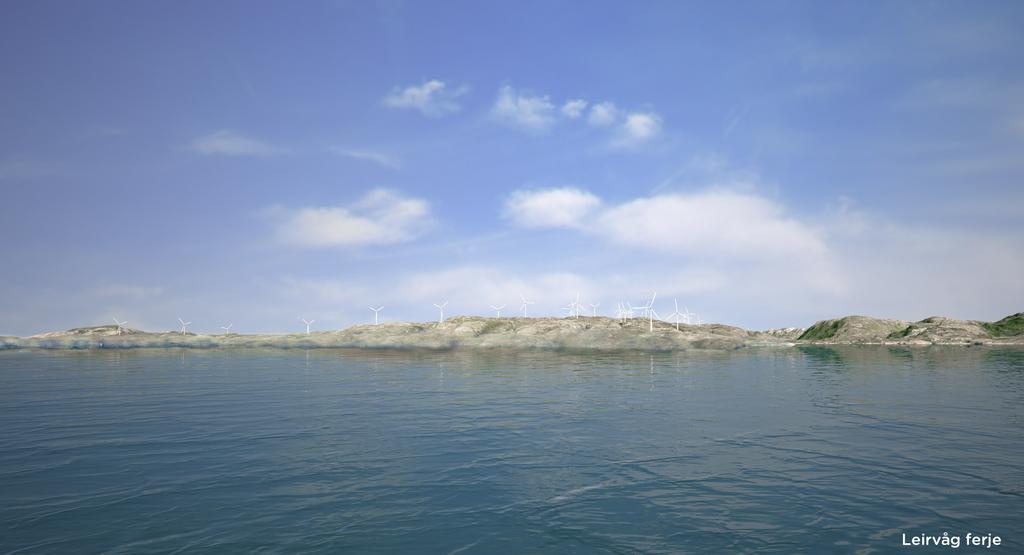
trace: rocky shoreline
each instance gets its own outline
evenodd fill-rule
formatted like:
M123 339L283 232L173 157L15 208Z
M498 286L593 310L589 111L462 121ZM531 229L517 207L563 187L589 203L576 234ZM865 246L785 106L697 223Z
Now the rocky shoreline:
M308 334L203 334L171 332L149 332L110 325L78 328L26 337L0 337L0 349L38 348L45 349L190 348L367 348L390 349L533 349L579 351L643 350L650 351L669 351L695 349L727 350L751 347L790 347L798 345L1015 345L1024 346L1024 313L1017 313L996 322L967 321L936 317L914 322L853 316L818 322L808 328L786 328L754 332L722 324L689 325L655 321L652 330L649 321L640 319L622 320L603 317L557 318L522 318L452 317L441 323L383 323L379 325L359 325L341 330L315 332Z

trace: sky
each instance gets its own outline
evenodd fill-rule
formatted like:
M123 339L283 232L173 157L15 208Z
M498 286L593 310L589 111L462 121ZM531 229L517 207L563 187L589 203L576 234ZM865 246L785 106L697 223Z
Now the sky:
M305 330L300 318L316 320L313 329L333 329L374 320L368 305L380 306L383 321L426 321L439 316L433 303L449 302L445 316L518 312L525 295L531 315L555 315L579 293L588 312L614 316L616 303L643 304L655 293L663 317L679 303L705 320L757 329L796 326L848 314L915 320L935 315L991 321L1024 309L1024 25L1024 4L1017 2L316 2L68 2L15 0L0 7L0 237L0 334L18 335L126 320L128 327L167 331L183 317L196 332L284 332Z

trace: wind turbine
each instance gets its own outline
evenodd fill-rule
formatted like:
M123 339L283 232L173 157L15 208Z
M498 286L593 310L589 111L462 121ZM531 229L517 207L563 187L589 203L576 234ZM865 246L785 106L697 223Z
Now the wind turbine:
M311 320L307 321L303 318L299 318L306 326L306 334L309 335L310 333L310 328L311 324L315 322L315 320Z
M497 318L500 318L500 313L501 309L505 308L506 304L504 304L500 306L495 307L497 306L490 305L491 308L497 311Z
M187 322L183 321L180 317L178 319L181 324L181 334L184 335L186 334L186 326L191 324L193 322Z
M220 328L224 330L224 335L230 334L230 330L234 323L230 323L226 326L221 326Z
M448 305L448 301L446 300L443 304L439 305L435 303L434 302L434 306L438 308L440 311L439 324L443 323L444 317L444 308Z
M675 318L676 327L677 331L679 330L680 318L683 314L679 312L678 307L678 302L676 298L674 300L675 311L667 317L670 319Z
M526 317L527 315L527 306L531 304L535 304L535 301L533 301L527 300L523 294L519 294L522 300L522 304L523 316Z
M123 325L127 324L127 321L122 322L120 321L115 317L113 319L116 325L117 329L117 334L120 335L123 333Z
M652 297L651 301L645 306L641 307L649 318L649 331L653 332L653 319L657 314L653 307L655 299L656 299L656 291Z
M384 307L383 305L377 308L371 307L373 306L367 307L371 310L374 311L375 316L374 319L374 325L378 325L379 321L378 319L379 313Z
M596 318L596 308L601 304L599 303L587 303L591 306L592 310L592 316Z

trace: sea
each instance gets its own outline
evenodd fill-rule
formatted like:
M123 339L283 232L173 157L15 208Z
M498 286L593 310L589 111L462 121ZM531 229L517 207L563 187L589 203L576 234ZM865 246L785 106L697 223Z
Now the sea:
M530 351L262 350L0 351L0 554L269 553L1024 553L1024 350L977 347L807 347L721 351L581 353ZM968 547L969 535L989 541L988 547Z

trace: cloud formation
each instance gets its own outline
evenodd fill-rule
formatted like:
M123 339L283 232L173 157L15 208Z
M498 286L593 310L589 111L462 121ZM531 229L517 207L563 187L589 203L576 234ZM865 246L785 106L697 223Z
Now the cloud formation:
M285 150L245 136L231 130L220 130L210 134L196 138L190 145L191 150L206 155L245 156L269 156L284 153Z
M628 113L622 126L623 135L620 142L624 146L633 146L648 141L658 135L661 129L661 118L658 114L651 112Z
M492 114L497 120L510 125L533 131L545 131L555 120L555 107L547 96L534 96L524 92L518 91L507 85L501 88L492 110Z
M618 244L667 252L738 256L757 258L784 255L819 255L825 253L826 247L812 227L785 215L781 205L769 199L749 193L712 190L694 194L671 193L636 199L613 207L603 212L594 222L593 231Z
M722 255L755 258L784 255L817 256L827 252L826 246L812 227L786 215L779 203L755 194L714 189L692 194L670 193L638 198L616 205L605 205L595 194L576 188L565 187L541 190L522 190L512 193L505 201L503 216L518 226L529 228L565 228L582 230L619 245L680 254Z
M341 147L332 147L327 150L333 153L353 159L372 162L384 166L392 168L396 168L400 166L400 161L396 158L390 155L372 150L362 149L356 149Z
M609 145L615 149L636 147L657 137L662 130L662 118L658 113L651 111L626 112L609 101L592 104L584 98L568 99L558 108L548 96L530 94L505 85L500 88L491 112L492 117L501 123L536 133L546 131L560 120L584 120L592 127L613 130Z
M527 190L514 192L505 201L503 216L518 226L528 228L578 228L584 223L584 219L602 204L598 197L588 192L569 187L542 190Z
M457 112L462 108L456 100L468 91L465 87L450 90L444 82L437 80L429 80L420 85L411 85L404 88L396 87L384 99L384 105L395 109L413 109L428 117L439 117Z
M562 115L569 119L577 119L581 117L588 104L586 100L583 99L567 100L561 108Z
M608 126L614 123L619 118L619 113L614 103L608 101L595 104L591 107L588 117L588 123L593 126L602 127Z
M429 205L425 200L403 196L396 192L384 189L375 189L366 194L360 201L348 207L311 207L288 212L278 227L278 237L283 243L303 247L349 247L403 243L417 238L430 228L433 222Z

